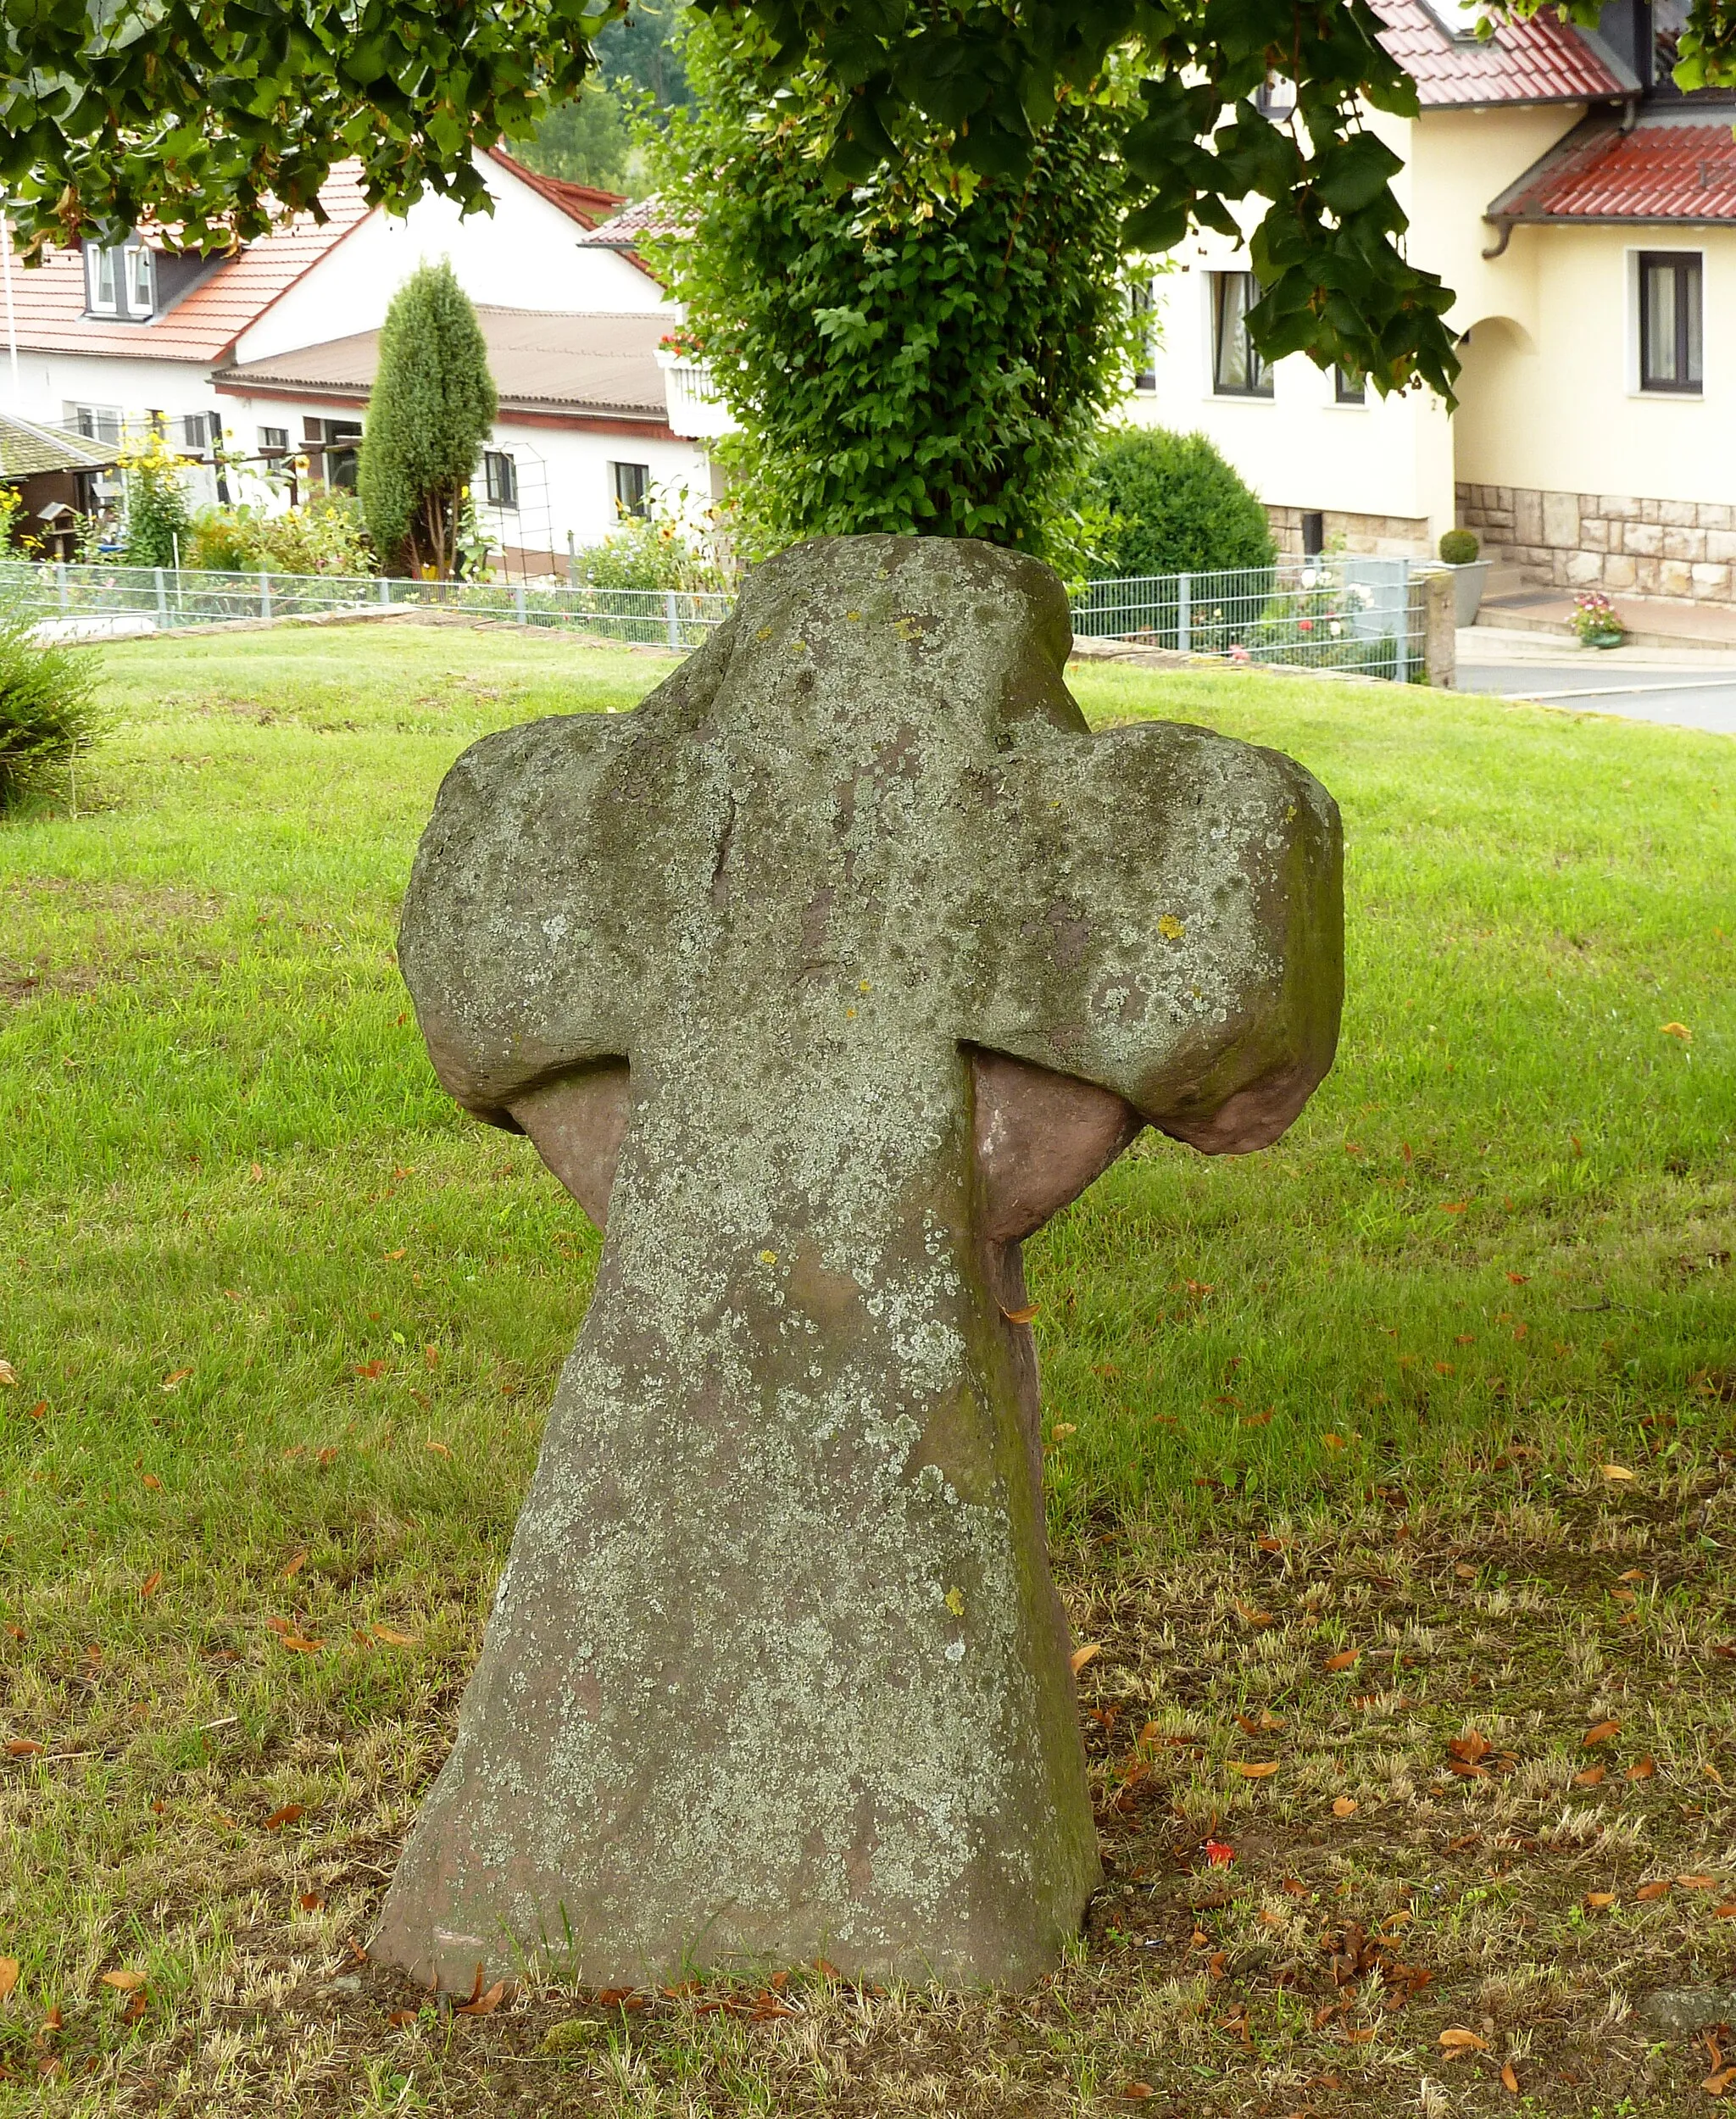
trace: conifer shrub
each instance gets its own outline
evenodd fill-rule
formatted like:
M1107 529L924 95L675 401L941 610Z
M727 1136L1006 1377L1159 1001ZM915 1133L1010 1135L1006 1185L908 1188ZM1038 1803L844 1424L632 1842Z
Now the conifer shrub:
M470 480L496 419L497 398L480 324L448 259L419 268L397 292L386 315L359 459L358 492L367 527L384 570L450 579L464 534Z
M1086 471L1085 483L1116 520L1113 536L1114 573L1121 577L1257 569L1271 566L1277 555L1267 518L1260 500L1208 438L1201 434L1182 435L1155 427L1122 427L1104 434Z
M100 728L94 699L94 664L77 651L36 642L30 620L19 613L0 614L0 816L16 811L31 799L58 789L78 755L92 745Z

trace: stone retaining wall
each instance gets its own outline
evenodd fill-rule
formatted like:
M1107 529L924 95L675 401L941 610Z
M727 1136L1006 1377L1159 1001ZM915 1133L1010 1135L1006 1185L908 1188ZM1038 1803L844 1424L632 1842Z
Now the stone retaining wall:
M1364 556L1433 558L1427 518L1410 518L1329 509L1321 511L1326 548ZM1267 504L1265 509L1282 557L1299 559L1304 557L1303 509Z
M1526 580L1570 589L1592 588L1719 603L1736 602L1736 507L1725 503L1682 502L1461 483L1456 488L1458 520L1479 536L1487 558L1518 567Z

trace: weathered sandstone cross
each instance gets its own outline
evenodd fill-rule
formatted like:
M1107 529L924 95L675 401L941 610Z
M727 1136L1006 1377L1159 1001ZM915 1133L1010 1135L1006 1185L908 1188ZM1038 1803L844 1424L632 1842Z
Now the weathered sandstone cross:
M980 544L868 537L804 545L753 573L731 621L631 715L548 720L485 739L450 774L418 854L400 955L441 1081L470 1110L524 1132L607 1233L591 1309L562 1382L450 1756L425 1803L387 1899L374 1955L454 1984L546 1952L581 1979L627 1984L679 1966L826 1959L845 1970L1017 1982L1051 1966L1099 1877L1063 1617L1046 1568L1037 1383L1018 1244L1150 1124L1209 1153L1257 1148L1281 1134L1332 1062L1343 982L1340 833L1331 798L1288 758L1179 725L1090 732L1061 681L1070 628L1060 584L1040 565Z

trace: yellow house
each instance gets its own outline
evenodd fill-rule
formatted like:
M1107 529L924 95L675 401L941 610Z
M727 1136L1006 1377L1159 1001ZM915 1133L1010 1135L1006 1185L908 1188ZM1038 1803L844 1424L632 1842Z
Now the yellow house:
M1637 0L1605 6L1596 33L1543 14L1477 37L1475 14L1445 0L1374 0L1390 48L1417 82L1420 116L1371 120L1405 163L1396 188L1410 222L1409 253L1456 291L1449 317L1463 363L1456 414L1425 392L1384 400L1295 356L1264 369L1240 322L1255 288L1244 249L1216 235L1192 239L1154 286L1161 331L1128 416L1210 434L1263 498L1285 547L1427 555L1455 522L1476 530L1488 556L1542 583L1736 602L1736 97L1680 95L1668 81L1677 15Z

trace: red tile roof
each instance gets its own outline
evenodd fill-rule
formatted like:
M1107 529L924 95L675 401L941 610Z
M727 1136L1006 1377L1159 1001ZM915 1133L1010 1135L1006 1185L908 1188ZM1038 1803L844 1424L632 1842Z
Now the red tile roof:
M1647 116L1628 132L1605 118L1588 120L1517 180L1488 209L1488 219L1511 221L1550 220L1736 223L1736 145L1728 113L1722 122L1705 122L1700 114L1672 112Z
M1586 38L1547 8L1526 19L1502 17L1488 40L1450 34L1422 0L1372 0L1376 13L1387 26L1380 42L1415 81L1422 108L1608 100L1633 92L1639 86L1613 57L1599 52Z
M587 231L626 203L625 195L548 176L520 162L504 149L497 146L487 150L491 159L507 170Z
M38 351L112 354L203 363L227 358L239 336L366 218L370 210L363 195L359 163L340 164L321 191L320 202L328 218L321 225L308 213L222 263L150 323L110 320L86 316L84 262L79 252L49 251L40 266L16 270L11 276L19 348Z

